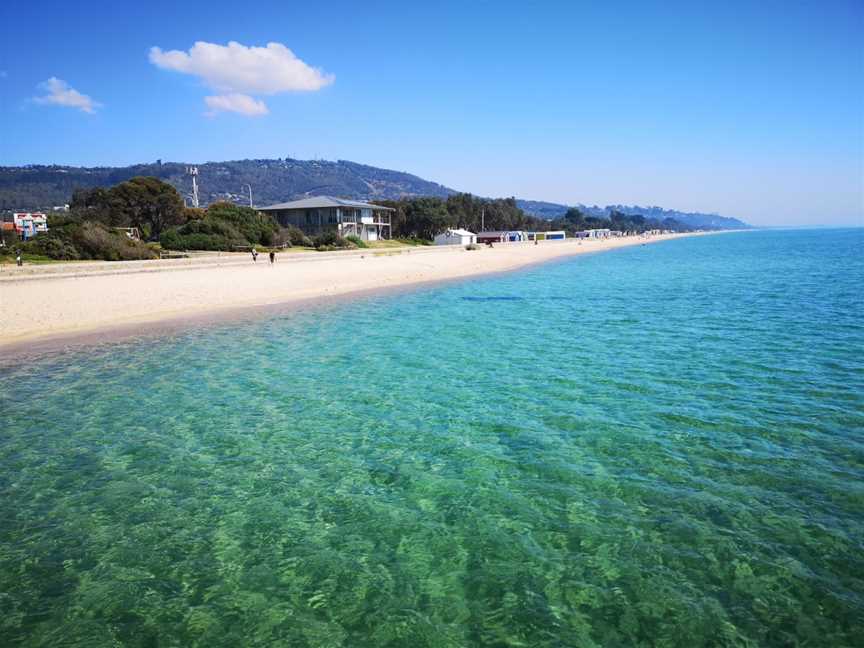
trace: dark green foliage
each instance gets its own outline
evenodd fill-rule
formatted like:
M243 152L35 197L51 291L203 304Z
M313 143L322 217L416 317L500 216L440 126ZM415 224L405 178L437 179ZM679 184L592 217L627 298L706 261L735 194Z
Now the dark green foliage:
M258 205L267 205L322 192L332 195L364 200L375 200L427 196L444 199L455 194L453 190L410 174L346 161L295 160L286 158L226 161L199 164L201 195L204 204L230 197L245 201L241 187L247 183L252 185ZM189 195L191 187L185 163L161 163L118 167L86 168L63 166L0 167L0 210L49 209L53 206L69 202L75 190L110 186L138 176L151 176L173 185L179 192ZM695 228L718 229L743 228L748 226L739 220L712 214L666 210L659 208L616 205L604 207L580 207L584 214L607 219L612 211L641 214L659 221L669 217ZM518 200L515 204L527 214L545 221L561 218L568 209L566 205L537 201Z
M344 238L348 241L352 243L359 248L369 248L368 244L359 237L355 235L349 235Z
M249 244L232 224L215 219L205 219L196 221L190 221L181 227L168 230L161 236L160 242L163 248L171 250L216 250L229 251L237 247L249 246Z
M165 229L182 224L186 219L185 207L182 199L174 187L154 177L135 177L109 189L97 188L90 190L78 190L74 192L70 208L73 213L88 221L97 221L113 227L137 227L144 238L157 240Z
M214 220L231 224L249 244L268 246L272 245L279 228L277 223L271 216L258 212L252 208L240 206L227 202L218 202L207 207L205 220Z
M616 213L625 216L639 216L661 223L665 221L674 221L691 229L721 230L726 229L745 229L749 227L746 223L734 218L726 217L715 214L709 214L697 212L685 212L653 206L647 207L620 205L615 205L603 207L578 205L578 209L585 215L608 220ZM566 212L567 207L559 205L559 212L549 214L552 218L560 217ZM537 212L523 204L523 208L533 213ZM550 205L547 203L540 203L540 205Z
M280 236L294 247L313 247L314 245L311 239L299 228L293 225L289 225L281 230Z
M172 186L152 177L136 177L109 189L100 188L76 190L68 213L49 215L49 231L21 245L29 253L59 260L95 259L104 260L125 260L154 258L154 251L143 242L133 240L117 228L137 228L143 237L155 238L167 227L185 222L187 215L181 198Z
M277 243L278 226L272 217L260 213L252 209L225 202L219 202L212 205L203 212L203 217L188 221L180 227L167 230L160 238L161 245L166 249L181 250L216 250L229 251L239 248L254 246L268 247Z
M548 221L530 216L519 208L514 198L491 200L479 198L469 194L454 194L445 199L437 198L408 198L396 201L380 201L380 204L396 209L392 216L394 238L418 239L431 240L437 234L449 228L463 228L475 232L501 230L548 230L550 225Z
M329 195L349 197L365 200L420 195L445 197L454 191L407 173L368 166L347 161L298 160L285 158L226 161L198 164L202 204L207 204L233 196L244 201L248 200L242 188L248 182L253 188L256 204L265 205L281 202L312 193L324 187ZM182 193L188 195L191 191L190 178L185 173L188 163L143 164L126 167L109 167L87 168L63 166L0 167L0 209L49 209L55 205L69 203L74 190L81 188L109 187L137 176L155 177L174 186Z
M671 218L667 218L662 221L636 214L632 215L625 214L619 211L612 211L608 219L598 216L588 215L578 208L573 207L568 209L565 215L551 223L551 228L564 230L571 234L575 232L590 229L610 229L624 232L639 233L656 229L682 232L691 231L692 228Z
M72 240L82 258L100 259L113 261L143 259L153 258L154 254L150 248L142 242L129 239L125 233L109 229L97 222L83 222L73 233Z
M10 246L17 245L20 237L18 236L17 232L13 231L4 230L0 230L0 239L6 246ZM4 246L0 245L0 249Z
M337 235L336 230L325 230L311 239L313 246L320 251L324 251L352 247L356 247L350 241Z
M103 260L112 261L145 259L154 258L155 254L145 243L129 239L124 232L118 231L98 221L89 221L71 217L64 217L60 219L51 219L50 231L38 235L29 241L20 245L21 249L28 253L47 257L57 260Z

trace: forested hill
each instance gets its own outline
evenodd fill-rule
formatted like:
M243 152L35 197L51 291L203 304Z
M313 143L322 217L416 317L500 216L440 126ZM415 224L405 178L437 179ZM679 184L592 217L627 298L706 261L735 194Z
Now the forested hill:
M419 196L445 197L454 193L451 189L407 173L368 166L348 161L330 161L279 159L260 159L198 164L199 197L202 206L221 200L248 201L246 185L251 185L255 205L267 205L312 195L344 196L362 200L391 199ZM191 196L191 179L185 172L187 163L156 163L121 167L92 167L46 166L0 167L0 210L46 208L69 203L73 191L78 188L108 187L136 176L154 176L172 184L186 197Z
M245 204L248 199L246 184L251 185L254 205L267 205L314 195L331 195L363 200L392 200L424 196L445 198L457 191L408 173L344 161L297 160L287 158L210 162L198 165L199 196L202 207L222 199ZM187 163L158 162L124 167L93 167L47 166L0 167L0 211L46 209L70 202L73 190L81 188L108 187L136 176L154 176L174 185L185 198L191 196L191 179L186 173ZM614 211L661 220L671 218L695 228L743 228L748 226L739 220L713 214L691 213L652 207L621 206L591 207L576 205L585 215L607 217ZM562 204L538 201L518 200L517 205L529 214L550 220L563 216L569 207Z

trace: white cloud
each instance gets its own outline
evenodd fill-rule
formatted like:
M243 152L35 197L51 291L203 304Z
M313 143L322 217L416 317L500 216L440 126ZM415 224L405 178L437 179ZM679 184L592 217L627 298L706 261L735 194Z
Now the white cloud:
M233 41L223 45L200 41L187 51L176 50L164 51L158 47L152 47L149 54L149 61L158 67L196 76L207 85L220 93L218 103L235 107L221 109L258 115L266 113L266 105L247 96L242 100L237 98L246 95L270 95L293 91L316 91L333 83L335 77L307 64L295 56L293 52L283 44L272 42L263 47L248 47ZM211 96L204 100L212 107ZM237 110L235 106L243 106L245 110Z
M38 88L48 94L36 97L33 100L41 104L52 104L69 107L76 108L84 112L92 114L101 104L95 101L89 96L81 93L68 85L67 81L52 77L47 80L39 84Z
M249 116L259 116L268 114L269 110L263 101L257 100L250 96L244 94L232 93L233 94L210 96L205 97L205 102L210 109L207 115L212 116L220 112L235 112Z

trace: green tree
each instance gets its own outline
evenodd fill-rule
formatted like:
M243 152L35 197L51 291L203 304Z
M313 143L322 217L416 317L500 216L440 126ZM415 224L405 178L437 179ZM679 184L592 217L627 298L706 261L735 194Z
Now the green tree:
M116 226L137 227L145 237L151 240L158 240L163 230L180 225L186 220L185 208L182 198L173 186L153 177L139 176L119 184L108 191L108 208L110 212L110 224Z
M451 224L449 215L443 200L439 198L419 198L409 202L405 211L407 228L406 235L410 237L422 238L428 240L447 229Z
M218 202L210 205L206 211L205 219L222 221L230 224L252 245L258 244L268 246L272 245L279 228L272 216L257 211L249 207L240 206L230 202Z

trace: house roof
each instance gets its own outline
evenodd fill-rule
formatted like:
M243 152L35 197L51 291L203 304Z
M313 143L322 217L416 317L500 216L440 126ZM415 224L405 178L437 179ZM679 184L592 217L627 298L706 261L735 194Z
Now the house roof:
M444 234L451 236L474 236L473 233L464 229L448 229Z
M508 236L511 234L522 234L522 230L509 230L507 231L484 231L477 234L478 237L503 237Z
M261 211L276 210L307 209L341 207L348 207L358 209L369 209L389 211L396 211L391 208L359 201L355 201L327 196L315 196L299 200L276 204L264 207L256 208Z

